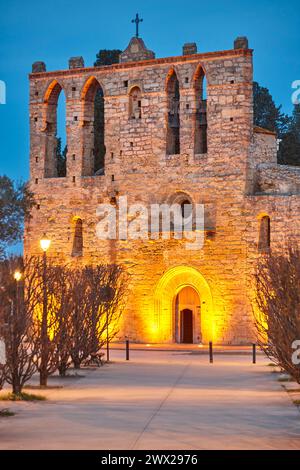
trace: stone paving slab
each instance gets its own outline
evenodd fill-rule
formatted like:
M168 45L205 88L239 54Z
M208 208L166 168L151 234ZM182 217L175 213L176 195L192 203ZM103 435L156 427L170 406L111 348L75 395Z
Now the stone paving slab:
M189 355L178 352L133 351L129 362L124 361L123 351L113 350L111 354L112 363L96 370L82 371L85 377L73 379L50 379L51 385L64 383L64 389L50 389L43 392L49 399L45 402L8 404L0 401L0 408L9 406L17 414L13 417L0 419L0 449L169 449L300 449L300 412L277 380L277 374L272 374L267 359L260 357L254 366L245 356L220 356L210 365L204 356Z

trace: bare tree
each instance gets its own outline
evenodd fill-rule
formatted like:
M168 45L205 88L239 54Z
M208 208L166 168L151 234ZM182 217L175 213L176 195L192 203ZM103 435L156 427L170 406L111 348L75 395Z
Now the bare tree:
M70 271L70 285L71 289L70 310L70 328L69 333L71 341L70 352L75 369L79 369L81 364L90 354L90 330L91 332L89 312L87 301L87 290L88 288L86 279L81 269L74 269Z
M1 381L5 380L12 385L13 393L20 394L24 385L36 371L40 372L42 386L46 386L48 377L58 369L60 374L64 376L73 361L75 368L80 368L81 363L91 355L97 353L108 338L109 342L116 336L118 321L123 309L126 289L126 277L122 267L115 265L88 266L76 269L62 265L56 266L52 263L48 263L46 281L46 297L45 293L45 276L43 259L37 257L23 260L19 257L4 261L0 265L0 321L4 325L3 333L6 349L6 364L0 373ZM46 335L43 334L45 301L47 313ZM17 269L22 273L22 278L16 281L14 274Z
M87 274L90 279L90 284L93 288L92 291L94 299L93 300L97 307L96 311L97 313L96 328L97 346L99 350L107 341L111 342L117 334L119 321L121 315L124 307L127 288L127 276L122 267L118 265L105 265L94 268L92 273L90 268L87 268Z
M2 336L3 324L2 326L0 322L0 390L2 389L5 382L5 361L6 363L5 354L5 346ZM1 319L0 321L1 323Z
M5 382L5 373L4 368L6 360L5 355L5 344L3 338L3 318L0 317L0 390L2 389Z
M7 357L7 362L5 370L7 370L6 378L7 382L12 384L13 393L19 393L24 385L37 370L40 374L40 386L47 386L48 376L57 370L59 355L57 347L61 324L58 321L62 307L63 292L62 291L60 271L56 266L50 265L47 269L46 298L44 294L45 285L43 260L39 257L32 257L23 261L13 259L3 262L1 271L2 277L1 306L0 310L5 323L4 335ZM43 334L44 319L43 312L45 301L47 310L46 335ZM22 272L22 277L18 282L14 278L14 273L17 269Z
M300 340L300 251L298 246L290 241L285 255L273 253L264 256L259 260L254 277L255 283L255 292L254 311L255 323L259 345L268 357L288 373L300 384L300 366L294 363L293 358L293 344L295 340Z
M55 295L57 306L53 331L53 338L52 340L55 345L57 368L61 376L65 376L67 369L72 365L71 353L71 333L72 329L71 320L72 319L70 305L72 294L72 287L71 283L72 279L70 275L70 269L66 266L57 266L55 269L55 282L56 284Z
M4 365L1 364L0 367L0 390L2 389L5 382L5 376Z
M0 294L0 314L3 326L3 335L6 351L6 363L4 367L4 375L5 381L11 385L14 394L20 394L24 385L32 376L36 370L35 358L37 352L35 348L33 319L35 309L38 303L39 298L37 294L39 289L38 284L36 265L36 261L32 258L24 262L19 258L12 258L2 262L0 266L1 285ZM14 277L15 270L22 272L22 278L17 281Z
M71 334L72 340L71 355L75 368L79 368L82 362L92 354L97 353L106 340L106 335L108 331L110 341L114 337L117 331L118 320L122 312L124 301L124 297L126 289L125 274L122 268L116 265L100 265L95 267L87 266L80 270L73 270L69 278L72 278L72 295Z
M35 348L37 352L36 359L36 365L40 375L40 385L46 388L49 375L53 374L57 369L64 370L68 363L66 351L69 347L66 325L67 327L68 310L70 307L68 303L67 275L69 274L65 266L56 266L52 261L48 262L46 273L43 260L39 259L37 266L37 274L39 287L39 304L34 316L34 332ZM44 313L45 308L47 312L46 319Z

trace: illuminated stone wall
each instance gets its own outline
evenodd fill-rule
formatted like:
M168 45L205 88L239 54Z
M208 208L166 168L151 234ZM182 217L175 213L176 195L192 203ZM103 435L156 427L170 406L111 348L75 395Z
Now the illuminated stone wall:
M210 340L224 344L243 344L253 340L252 315L249 300L251 293L251 271L258 254L257 248L260 217L265 213L271 217L271 247L278 248L299 222L300 200L298 195L261 194L262 166L264 161L276 168L276 147L275 136L261 129L253 129L252 86L252 51L240 40L239 48L225 51L121 63L97 68L84 68L82 61L70 62L72 69L49 73L41 66L30 75L30 123L31 135L30 158L31 188L35 194L38 206L32 210L32 218L27 224L25 234L25 253L30 254L39 253L38 240L45 231L52 240L50 255L58 260L76 263L120 262L130 274L130 292L120 331L120 340L126 335L133 341L148 342L171 342L175 340L174 299L179 290L186 285L193 287L200 296L202 341L206 343ZM205 239L203 249L187 250L183 240L136 240L102 241L96 238L96 207L102 202L118 204L118 197L127 195L129 203L145 204L171 202L180 196L205 205ZM91 125L88 108L89 89L96 80L103 89L105 104L105 142L106 150L104 175L86 174L87 163L91 157ZM45 168L53 156L53 137L55 94L62 87L67 97L67 138L68 144L67 177L46 177ZM166 155L168 101L166 92L168 77L175 71L180 89L180 155ZM204 154L194 154L195 115L197 106L196 80L200 69L204 71L207 81L208 152ZM129 117L129 93L135 85L141 89L141 119L134 120ZM72 252L75 222L79 217L83 222L83 256L74 258Z

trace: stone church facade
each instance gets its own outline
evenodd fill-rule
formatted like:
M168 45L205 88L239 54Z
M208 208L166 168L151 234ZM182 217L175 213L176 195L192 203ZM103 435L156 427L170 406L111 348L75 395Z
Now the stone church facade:
M248 344L253 338L253 321L250 301L252 290L251 275L256 258L271 250L283 250L289 235L298 236L300 212L300 168L277 165L277 143L275 133L253 126L253 79L252 52L246 38L236 38L233 49L218 52L198 53L195 44L184 44L182 55L157 59L140 38L134 37L120 57L119 63L101 67L85 68L82 57L70 58L68 70L47 72L44 62L36 62L30 75L30 185L37 203L25 228L25 254L39 254L39 240L45 231L52 241L49 256L59 261L77 264L121 263L129 274L129 294L120 327L119 340L126 336L133 341L148 343L206 343L211 340L220 344ZM97 207L103 203L111 204L117 209L121 196L127 196L128 204L204 204L204 246L195 250L187 250L184 241L172 238L99 240L96 235ZM65 176L58 176L56 158L57 102L62 89L66 96L67 159ZM95 102L99 104L96 127Z

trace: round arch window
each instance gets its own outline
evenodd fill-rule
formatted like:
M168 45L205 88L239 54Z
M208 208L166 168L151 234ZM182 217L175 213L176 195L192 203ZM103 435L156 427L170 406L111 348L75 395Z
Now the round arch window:
M193 208L193 206L190 200L186 199L180 203L181 211L182 218L186 221L187 220L192 216Z

